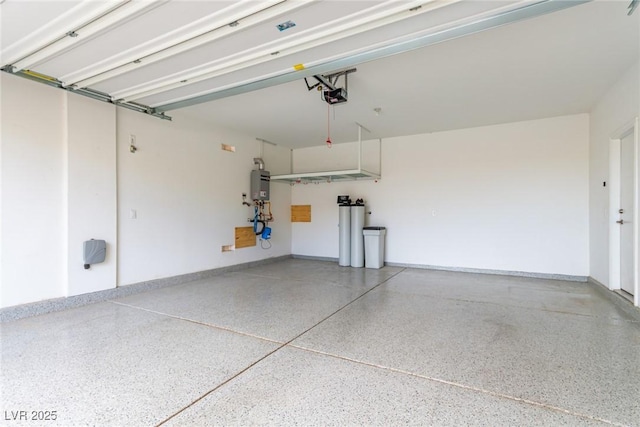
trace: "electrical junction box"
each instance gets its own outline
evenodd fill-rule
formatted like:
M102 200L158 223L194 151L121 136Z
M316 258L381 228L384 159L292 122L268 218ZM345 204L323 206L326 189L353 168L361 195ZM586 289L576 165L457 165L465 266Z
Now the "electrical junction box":
M83 248L84 268L89 269L92 264L101 263L105 261L106 253L106 242L103 240L97 240L91 239L83 243Z
M270 194L270 172L263 170L252 170L251 175L250 192L252 200L269 200Z

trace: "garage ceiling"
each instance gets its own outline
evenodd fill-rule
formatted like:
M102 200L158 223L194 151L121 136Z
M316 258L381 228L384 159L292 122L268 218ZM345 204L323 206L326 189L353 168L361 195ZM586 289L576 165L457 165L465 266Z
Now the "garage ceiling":
M639 13L627 17L628 1L565 2L561 1L367 1L310 0L266 1L33 1L5 0L0 7L2 27L1 60L4 70L156 115L166 113L176 119L188 114L287 146L298 147L322 144L326 138L327 116L332 120L334 142L351 141L356 135L355 121L371 129L373 138L443 130L589 111L602 92L638 59ZM302 77L338 71L354 66L358 71L349 75L349 102L329 108L316 91L308 91Z

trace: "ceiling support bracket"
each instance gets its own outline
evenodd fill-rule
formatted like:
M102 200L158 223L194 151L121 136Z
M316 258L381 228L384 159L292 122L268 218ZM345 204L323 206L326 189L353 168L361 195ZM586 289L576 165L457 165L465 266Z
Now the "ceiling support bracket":
M338 79L344 75L344 89L348 91L348 75L358 70L355 68L350 68L350 69L337 72L329 74L321 75L314 75L312 76L317 82L311 85L310 85L307 77L304 78L305 83L309 91L319 87L318 90L322 90L323 87L329 90L335 90L337 87Z

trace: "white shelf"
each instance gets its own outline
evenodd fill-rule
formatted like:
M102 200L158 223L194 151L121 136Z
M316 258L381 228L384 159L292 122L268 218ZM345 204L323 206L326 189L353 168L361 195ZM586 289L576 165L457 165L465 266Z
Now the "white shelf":
M363 180L380 179L381 175L361 169L350 169L352 170L328 171L281 175L274 175L269 179L272 181L289 182L290 184L301 183L314 183L357 180Z
M355 169L301 173L295 173L279 175L272 175L270 178L271 181L280 182L287 182L291 185L298 183L316 183L361 180L376 180L381 178L380 172L376 173L361 168L362 162L362 130L369 131L357 122L356 124L358 127L358 149L357 168ZM379 145L378 169L381 170L381 154L382 150L381 143L381 139L378 139ZM293 163L291 163L291 171L294 168Z

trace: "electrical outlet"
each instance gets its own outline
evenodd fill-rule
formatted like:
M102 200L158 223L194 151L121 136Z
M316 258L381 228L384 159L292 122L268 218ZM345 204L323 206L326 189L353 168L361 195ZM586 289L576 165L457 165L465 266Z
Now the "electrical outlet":
M135 153L137 150L137 148L135 144L136 140L136 136L132 134L131 133L129 137L130 141L130 146L129 148L131 153Z

